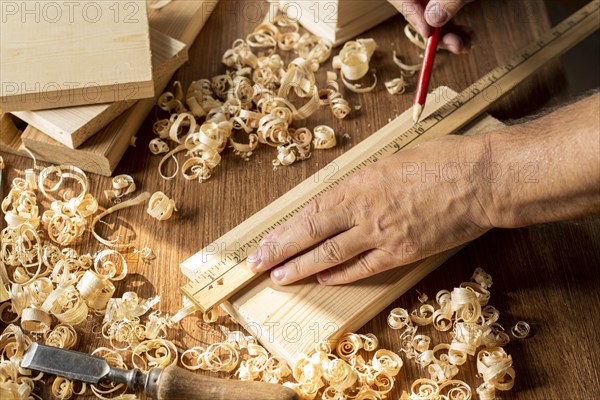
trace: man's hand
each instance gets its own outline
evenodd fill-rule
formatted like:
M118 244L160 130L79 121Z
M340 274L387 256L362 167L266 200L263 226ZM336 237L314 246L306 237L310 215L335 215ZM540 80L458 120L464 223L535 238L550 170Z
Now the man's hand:
M451 20L462 7L473 0L430 0L425 8L419 0L388 0L406 19L424 37L430 36L430 27L443 27L441 43L443 47L456 54L465 53L471 48L472 44L473 32L471 28L454 24Z
M359 170L313 202L302 213L276 229L264 238L256 252L248 256L248 265L255 272L271 269L271 277L275 283L288 284L317 273L320 284L334 285L355 281L394 267L410 263L474 239L493 227L511 228L546 222L575 218L600 213L600 120L598 116L600 92L585 99L525 124L510 126L488 134L471 137L451 136L429 141L412 150L404 151Z
M425 143L415 149L399 153L363 169L349 177L338 186L321 196L305 208L302 213L276 229L263 240L259 249L248 257L249 267L255 272L264 271L276 266L271 272L271 277L277 284L288 284L318 273L318 279L321 284L334 285L352 282L398 266L407 264L474 239L491 228L478 191L482 186L471 172L473 165L479 164L485 152L483 138L451 136Z

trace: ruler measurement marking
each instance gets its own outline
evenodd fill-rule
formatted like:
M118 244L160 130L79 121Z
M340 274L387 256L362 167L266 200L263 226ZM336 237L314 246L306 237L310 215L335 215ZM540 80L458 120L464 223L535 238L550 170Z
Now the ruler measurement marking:
M485 91L508 76L516 69L553 43L575 28L588 17L593 16L600 6L600 2L595 1L593 10L587 11L591 7L591 3L546 33L537 41L529 45L502 65L496 68L481 78L468 88L459 94L452 100L429 116L420 124L409 129L393 139L350 169L343 173L333 181L324 180L322 188L282 217L277 220L259 234L246 241L241 249L251 248L250 243L258 243L269 231L287 221L301 209L323 193L331 189L360 168L376 162L383 156L390 152L395 153L405 148L443 122L445 118L449 117L466 105L484 95ZM211 289L215 282L234 270L245 261L247 257L242 258L238 251L226 258L220 261L186 285L184 289L192 296L191 300L207 288ZM521 81L517 79L516 83L509 81L504 83L508 91ZM202 280L210 280L192 293L188 289L202 284ZM235 262L227 268L227 259ZM260 274L256 274L244 283L248 283ZM214 278L214 270L222 272ZM475 113L468 118L476 117L479 113ZM503 94L489 102L494 101L503 96ZM224 272L220 271L225 267Z

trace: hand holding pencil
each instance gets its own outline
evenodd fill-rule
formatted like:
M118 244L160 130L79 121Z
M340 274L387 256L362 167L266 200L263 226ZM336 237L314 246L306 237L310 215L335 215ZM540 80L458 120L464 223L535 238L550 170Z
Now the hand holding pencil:
M433 28L443 28L439 42L439 46L453 53L458 54L467 52L471 46L473 31L470 27L458 25L451 20L463 6L473 0L431 0L427 2L426 0L388 0L425 39L431 36L431 32Z
M469 50L473 31L469 27L464 27L453 24L450 20L462 6L472 0L433 0L428 2L424 0L389 0L417 30L421 35L427 39L422 65L417 83L413 105L413 124L418 123L425 104L437 48L441 44L449 50L455 53L462 53Z

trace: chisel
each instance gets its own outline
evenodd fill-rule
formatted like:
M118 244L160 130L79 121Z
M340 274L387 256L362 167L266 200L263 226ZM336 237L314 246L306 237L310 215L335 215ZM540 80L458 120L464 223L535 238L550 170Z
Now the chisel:
M279 400L298 400L297 395L293 390L279 385L267 383L222 379L204 376L173 366L163 369L153 368L146 374L138 369L126 370L113 368L102 358L78 352L33 343L25 354L21 363L21 367L59 376L91 384L98 384L103 381L109 381L125 384L132 390L142 389L146 395L155 399L216 400L240 400L244 399Z

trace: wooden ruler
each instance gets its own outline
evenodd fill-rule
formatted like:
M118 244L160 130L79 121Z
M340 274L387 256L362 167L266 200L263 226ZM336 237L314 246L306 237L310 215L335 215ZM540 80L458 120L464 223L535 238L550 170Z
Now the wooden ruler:
M294 216L305 206L324 192L337 185L346 177L364 167L399 151L412 148L421 143L456 131L483 113L496 101L550 60L560 55L600 28L600 0L594 0L551 30L544 34L540 39L521 50L506 63L496 68L461 93L446 105L412 128L398 135L396 131L383 128L335 160L293 189L181 264L182 271L193 280L182 288L182 293L204 311L217 306L261 275L252 273L245 265L245 260L250 251L257 247L260 240L273 229Z

